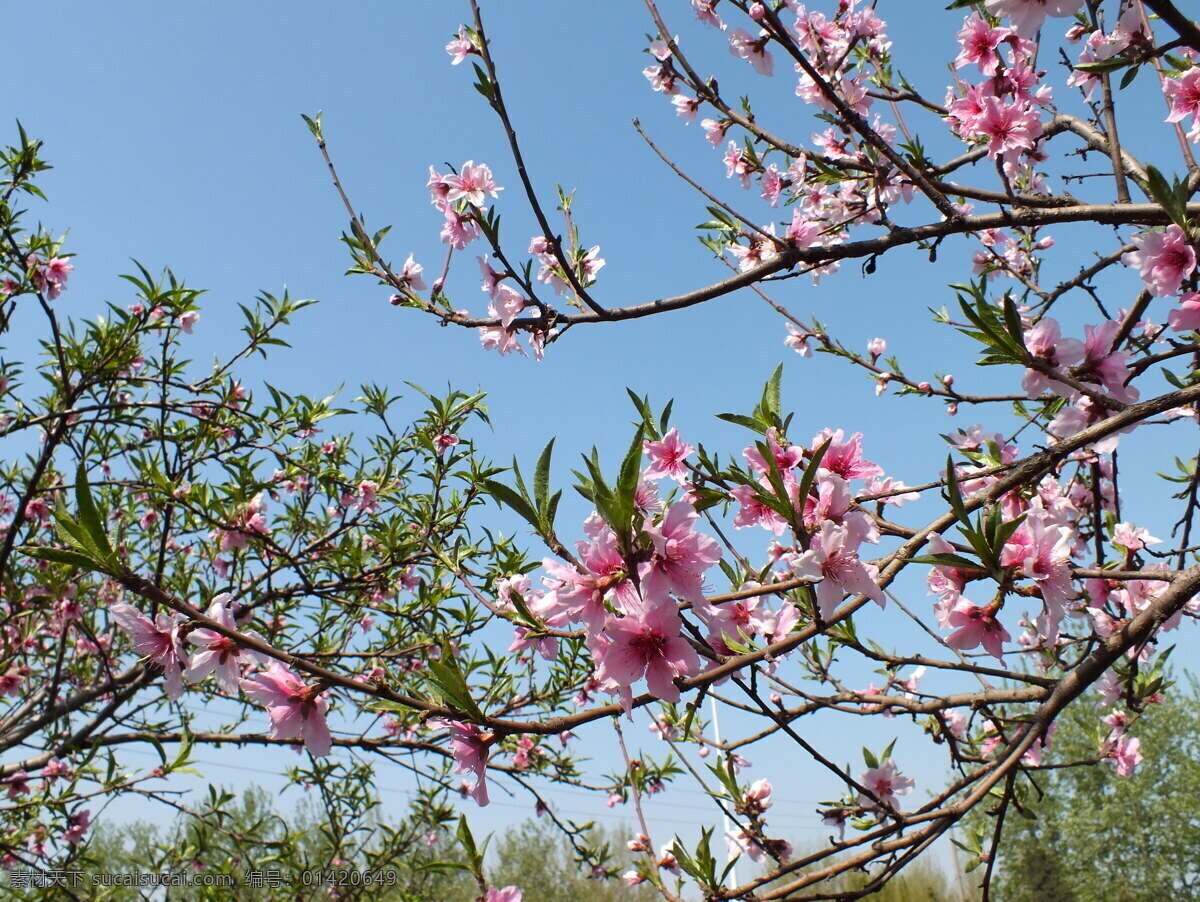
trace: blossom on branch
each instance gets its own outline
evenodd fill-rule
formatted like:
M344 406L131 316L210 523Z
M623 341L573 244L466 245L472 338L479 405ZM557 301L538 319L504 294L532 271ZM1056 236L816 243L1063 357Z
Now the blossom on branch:
M328 706L328 694L320 683L306 684L282 662L274 661L266 670L240 681L241 688L248 696L266 706L271 723L271 736L280 739L300 739L308 751L315 757L328 756L333 742L326 721Z

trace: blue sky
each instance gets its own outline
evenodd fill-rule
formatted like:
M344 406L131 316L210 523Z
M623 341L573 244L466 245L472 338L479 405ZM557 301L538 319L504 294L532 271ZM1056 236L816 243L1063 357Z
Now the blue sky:
M550 437L558 436L556 478L565 486L578 452L595 444L609 461L629 443L627 385L661 403L676 398L674 419L687 439L727 453L740 451L750 434L712 416L751 407L775 364L785 361L784 406L797 411L794 439L804 441L824 426L865 432L868 456L909 484L934 479L946 460L940 433L974 423L969 410L950 421L939 404L875 398L872 382L830 358L802 359L783 346L783 322L749 291L667 316L574 330L539 363L482 352L475 335L387 305L387 293L362 277L344 278L348 260L338 239L346 217L300 114L323 110L328 143L350 195L371 228L394 226L383 248L398 264L412 251L429 272L441 266L440 219L427 202L427 168L472 159L493 165L510 246L519 251L537 230L524 205L499 126L472 87L469 66L452 67L442 47L468 13L467 3L413 0L365 7L273 2L172 9L146 3L65 4L46 39L10 42L6 109L42 140L55 167L42 181L51 203L34 211L54 232L70 227L68 249L77 254L70 289L57 303L64 311L94 316L106 301L131 302L121 279L134 257L153 271L166 266L207 293L193 345L199 364L237 340L237 306L262 290L321 300L297 317L289 338L295 349L277 353L252 375L312 395L367 382L487 388L495 430L475 437L493 460L532 459ZM585 245L599 243L607 260L595 295L613 307L697 288L728 273L696 243L694 226L708 218L702 200L660 164L629 124L634 115L679 163L738 207L769 219L766 204L723 179L723 167L697 125L684 127L641 75L649 21L640 3L573 4L530 0L484 6L504 89L535 183L551 208L555 182L577 191L575 214ZM869 277L852 264L817 288L800 279L779 283L771 292L804 318L814 313L851 348L881 334L912 375L952 370L963 390L1015 387L1018 376L971 370L974 350L952 332L929 324L925 308L954 302L944 284L967 278L968 246L951 242L934 267L918 252L887 255ZM806 143L814 125L794 97L789 73L768 82L729 55L716 34L696 29L684 3L663 3L664 13L703 71L716 73L729 96L754 90L756 112L798 143ZM903 72L936 100L944 94L960 14L942 12L943 3L881 4ZM926 789L941 785L943 769L917 734L895 720L867 727L867 733L824 736L835 760L858 762L859 745L884 746L895 732L910 734L896 751ZM779 819L800 831L817 824L810 807L830 791L815 769L802 765L795 785L777 788L792 803ZM271 781L274 752L250 757L205 749L212 779ZM1130 119L1132 145L1157 160L1171 144L1155 107ZM698 819L701 797L683 792L650 809L664 836ZM1124 470L1129 508L1155 529L1162 484ZM1089 259L1098 232L1063 229L1054 234L1067 249L1052 264L1067 274ZM462 255L455 305L483 312L472 260ZM1144 455L1146 474L1168 466L1170 446L1136 434L1127 443ZM492 829L527 813L498 795L479 823ZM867 614L863 626L908 635L892 611ZM563 809L612 816L586 796L559 794ZM933 148L949 147L929 120L911 120ZM582 519L584 506L568 492L563 523ZM382 789L404 791L407 779L398 772L379 777ZM927 612L923 586L911 584L905 601ZM787 757L760 753L766 775ZM1112 281L1127 297L1132 281Z

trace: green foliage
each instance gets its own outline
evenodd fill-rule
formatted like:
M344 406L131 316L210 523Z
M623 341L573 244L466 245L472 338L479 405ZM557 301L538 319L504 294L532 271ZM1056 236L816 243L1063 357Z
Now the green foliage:
M166 898L183 902L216 902L233 898L270 902L312 902L330 898L329 886L319 878L332 872L336 882L344 868L348 883L343 896L362 902L415 902L474 898L475 882L458 863L455 843L447 828L425 823L431 810L414 805L411 818L385 822L374 816L345 820L321 798L306 799L291 811L279 810L273 793L253 786L239 797L211 787L205 806L166 825L139 821L101 824L68 869L80 871L80 897L99 902L142 902L153 889L106 885L120 881L100 875L171 875L174 881ZM61 887L21 889L9 885L4 898L42 902L63 898ZM431 848L425 840L430 831L438 838ZM201 886L198 877L217 885Z
M1167 182L1166 177L1153 165L1146 166L1147 180L1138 180L1139 184L1150 198L1163 207L1172 221L1186 232L1189 228L1187 206L1191 194L1186 181L1172 175L1171 183Z
M872 902L974 902L979 896L972 890L970 878L957 878L927 860L922 860L906 868L877 891L861 897ZM860 889L868 885L871 877L859 874L845 874L836 879L829 888L844 890Z
M1161 902L1200 899L1200 777L1200 691L1195 680L1182 680L1160 705L1150 705L1129 732L1141 738L1144 760L1127 779L1116 776L1111 763L1051 770L1034 776L1045 797L1027 804L1035 819L1007 818L999 866L996 898L1003 902ZM1107 730L1086 702L1069 710L1061 719L1051 747L1056 761L1093 759Z
M529 820L519 826L495 837L491 849L496 862L489 873L490 882L497 886L514 885L522 888L527 902L634 902L659 898L656 892L647 885L629 888L617 877L633 865L632 855L626 851L627 835L595 827L587 836L588 845L595 847L607 846L614 857L607 877L591 878L576 864L571 846L548 821Z

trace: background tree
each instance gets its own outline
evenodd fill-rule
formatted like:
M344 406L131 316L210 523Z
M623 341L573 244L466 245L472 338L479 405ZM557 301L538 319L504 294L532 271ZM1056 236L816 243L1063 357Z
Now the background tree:
M492 873L492 880L499 885L515 885L523 888L525 900L551 902L569 902L576 899L591 899L597 902L637 902L654 898L653 888L644 885L631 887L620 881L598 880L580 868L574 850L554 825L539 819L530 819L493 838L490 851L496 863ZM597 827L586 835L585 841L590 845L609 849L612 856L609 867L617 873L629 870L635 862L626 847L631 837L627 832Z
M1042 795L1029 798L1030 818L1014 818L1000 858L998 897L1006 902L1053 900L1064 902L1137 902L1154 899L1200 899L1200 872L1196 865L1200 851L1200 694L1195 678L1188 678L1168 691L1161 703L1148 705L1136 721L1146 759L1128 779L1115 776L1113 764L1096 767L1066 767L1046 771L1034 778ZM1064 763L1092 758L1108 737L1085 707L1061 719L1055 736L1054 761Z
M462 863L452 833L415 821L383 820L377 808L352 826L353 843L330 843L330 814L317 802L308 798L291 810L280 810L274 794L254 786L238 795L215 787L203 804L182 813L169 826L140 820L118 825L101 822L83 853L71 865L82 872L83 886L74 891L80 898L110 902L139 902L164 890L90 882L108 875L166 874L184 881L168 889L166 898L189 902L240 898L273 902L329 899L329 886L320 873L345 874L337 888L339 898L356 902L426 902L473 897L474 881L461 867L445 866ZM188 885L197 874L228 876L233 882L229 887ZM46 899L46 889L12 889L13 899Z

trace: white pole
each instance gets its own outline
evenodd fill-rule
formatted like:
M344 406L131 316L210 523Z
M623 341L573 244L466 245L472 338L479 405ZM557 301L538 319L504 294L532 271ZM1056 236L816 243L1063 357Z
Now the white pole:
M717 744L721 743L718 714L718 707L715 697L710 695L710 700L712 716L714 737ZM723 828L726 834L731 833L731 823L727 814L723 811ZM738 884L736 868L735 863L730 870L730 877L732 878L734 885ZM726 844L727 854L727 864L729 864L732 857L732 853L727 840Z

